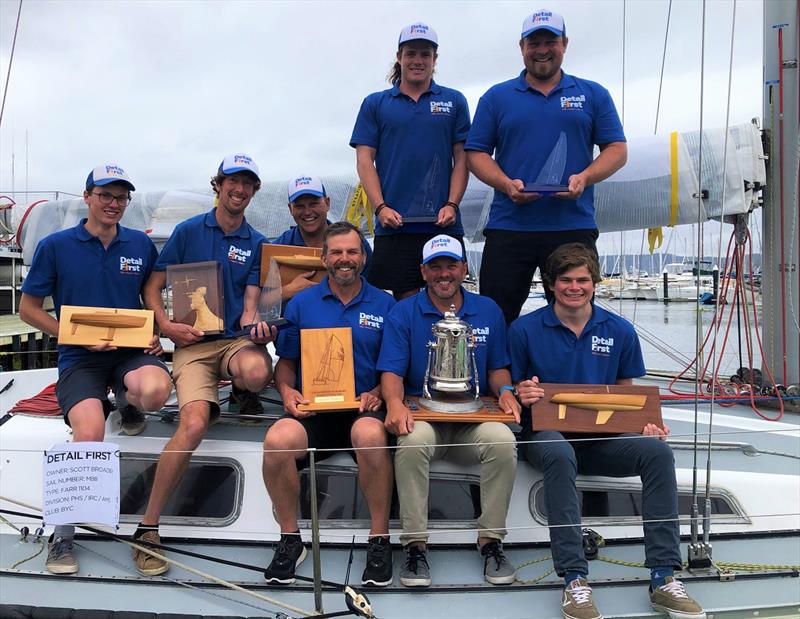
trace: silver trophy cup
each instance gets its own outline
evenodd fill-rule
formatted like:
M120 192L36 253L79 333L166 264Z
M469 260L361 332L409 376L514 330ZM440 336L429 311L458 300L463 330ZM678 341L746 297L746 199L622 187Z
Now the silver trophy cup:
M420 400L420 405L435 412L468 413L480 410L484 406L479 398L479 381L475 356L475 341L471 326L456 316L455 307L451 305L450 311L445 312L444 317L432 326L433 341L428 342L428 357L423 386L423 396Z

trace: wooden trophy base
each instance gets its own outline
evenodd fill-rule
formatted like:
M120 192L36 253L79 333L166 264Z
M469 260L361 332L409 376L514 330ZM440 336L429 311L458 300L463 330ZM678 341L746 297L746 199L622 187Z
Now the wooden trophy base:
M552 430L561 432L614 434L625 433L640 433L649 422L663 428L658 387L651 386L564 384L553 384L543 383L544 397L532 407L533 431Z
M478 399L483 406L478 410L470 412L442 412L434 411L424 407L419 396L406 396L404 403L411 411L415 420L434 422L465 423L481 423L489 421L497 421L503 423L512 423L516 421L513 415L505 413L500 409L496 398L483 396ZM436 404L446 408L448 400L457 406L473 399L471 398L446 396L436 398Z

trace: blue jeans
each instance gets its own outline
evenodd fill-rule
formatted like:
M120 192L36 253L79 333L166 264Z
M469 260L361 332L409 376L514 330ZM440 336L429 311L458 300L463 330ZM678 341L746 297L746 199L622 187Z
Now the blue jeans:
M582 546L580 503L576 487L576 474L616 477L640 476L642 483L642 510L645 550L645 566L650 567L672 565L680 569L681 563L676 481L674 459L671 448L664 442L654 437L567 442L561 433L554 431L534 432L526 428L520 440L535 442L519 446L521 455L543 473L553 562L559 577L568 572L588 574L588 565Z

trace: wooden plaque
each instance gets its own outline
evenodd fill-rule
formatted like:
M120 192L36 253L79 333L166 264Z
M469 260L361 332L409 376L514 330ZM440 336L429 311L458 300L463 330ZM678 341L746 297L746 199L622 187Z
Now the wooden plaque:
M172 306L171 321L186 324L202 330L206 334L216 334L224 332L224 297L221 265L215 261L169 265L166 271L167 285L171 290Z
M115 347L148 348L154 333L154 313L150 310L120 309L101 307L91 307L62 305L60 310L58 342L62 344L90 346L99 345L108 342Z
M503 423L516 423L514 415L505 413L500 409L496 398L483 396L479 397L484 407L477 411L468 413L452 413L432 411L423 407L419 402L420 396L406 396L404 403L411 411L415 420L434 422L465 423L480 423L488 421L497 421Z
M358 409L361 403L356 399L352 337L351 328L302 329L300 333L301 337L301 364L303 397L311 404L298 406L299 410L320 412Z
M289 283L299 275L311 271L317 272L310 280L319 283L325 276L326 270L321 260L322 248L273 244L265 243L262 247L262 253L260 271L260 282L262 286L265 284L271 259L275 259L278 264L281 277L281 285L284 286Z
M533 419L533 430L555 430L561 432L618 434L619 433L641 433L646 424L651 423L663 427L660 404L659 389L654 386L613 385L558 384L544 383L540 385L545 390L545 396L532 407Z

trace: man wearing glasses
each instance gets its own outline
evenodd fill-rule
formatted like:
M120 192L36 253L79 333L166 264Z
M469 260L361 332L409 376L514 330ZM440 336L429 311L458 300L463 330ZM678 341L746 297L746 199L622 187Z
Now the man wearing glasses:
M37 246L29 273L24 281L19 316L29 324L52 336L58 336L61 305L140 309L142 289L156 261L157 253L153 243L143 232L123 227L119 224L135 188L122 168L113 164L97 166L88 176L83 198L88 208L87 218L74 227L48 235ZM105 420L111 410L108 394L109 387L113 389L122 420L122 431L129 435L141 433L146 423L142 410L158 410L164 405L172 389L172 382L166 366L159 358L161 348L158 337L154 336L146 350L117 349L108 342L95 346L59 345L57 397L66 424L72 428L74 442L104 440ZM78 572L78 564L73 554L74 526L57 526L50 542L46 568L54 574L71 574ZM44 298L52 295L56 315L55 319L43 307Z

